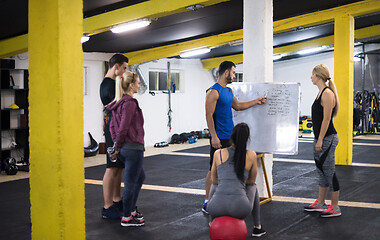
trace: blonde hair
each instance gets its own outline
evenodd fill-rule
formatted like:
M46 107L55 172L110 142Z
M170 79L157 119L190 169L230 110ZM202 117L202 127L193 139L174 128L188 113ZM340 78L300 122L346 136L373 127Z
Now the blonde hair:
M322 64L315 66L313 69L313 73L318 77L322 79L325 83L329 80L328 85L329 87L333 92L334 93L336 102L333 114L333 117L336 117L339 110L339 100L337 90L335 85L330 76L329 70L327 66L323 64Z
M118 102L128 90L131 84L132 83L136 82L136 80L138 77L138 75L133 72L127 71L128 72L124 72L122 76L117 76L116 79L115 98L113 101L114 102Z

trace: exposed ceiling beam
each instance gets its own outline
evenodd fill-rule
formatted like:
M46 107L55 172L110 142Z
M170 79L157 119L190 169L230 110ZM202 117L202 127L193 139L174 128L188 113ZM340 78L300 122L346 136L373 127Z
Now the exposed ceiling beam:
M170 15L177 13L189 11L186 7L199 4L207 7L218 3L230 1L231 0L164 0L166 1L158 0L151 0L145 2L133 5L90 17L83 20L83 30L85 34L93 35L94 34L104 32L114 25L142 18L149 18L153 19ZM0 40L0 59L21 53L26 52L28 48L28 34L27 34L3 40Z
M24 34L19 36L2 40L0 40L0 59L3 58L19 54L27 51L28 49L28 34Z
M274 30L273 28L274 34L287 31L292 31L297 27L301 26L306 27L314 26L333 21L335 17L344 14L349 14L354 16L358 16L376 12L380 12L380 0L367 0L356 3L350 4L335 8L325 10L277 21L273 22ZM146 62L162 58L179 55L180 52L196 48L205 47L204 40L206 40L208 44L214 44L207 47L215 47L226 44L231 41L239 40L243 38L243 31L241 31L241 36L235 34L235 39L229 38L227 42L213 41L213 38L219 38L220 35L213 36L195 40L154 48L126 53L125 55L129 57L131 62L136 63Z
M235 54L227 56L213 58L205 59L201 60L204 68L206 69L210 69L217 68L220 64L221 62L226 61L231 61L235 63L236 64L238 64L243 62L243 54L241 53L239 54Z
M176 0L166 0L164 4L159 0L151 0L144 3L153 5L146 5L138 4L106 13L97 15L93 17L84 19L84 28L85 32L97 31L118 23L123 20L125 22L133 19L147 17L148 15L157 17L176 13L178 11L185 11L183 6L198 4L202 4L206 6L227 1L229 0L184 0L180 1ZM350 14L354 16L358 16L380 11L380 0L366 0L364 1L303 15L274 22L274 34L286 31L290 31L299 26L308 27L306 26L318 25L327 22L332 21L335 16L342 14ZM197 40L189 41L178 44L127 53L126 55L135 57L137 60L131 59L132 62L139 63L177 55L182 51L204 46L202 38ZM5 57L20 53L27 51L27 35L16 37L0 41L0 57ZM243 32L241 29L241 35L230 38L224 42L207 38L209 47L214 47L222 45L234 40L243 39ZM147 55L144 57L138 56L143 54ZM22 37L23 41L20 41L19 37ZM217 38L221 35L212 36Z
M220 3L230 1L228 0L164 0L166 1L158 0L151 0L133 5L108 12L90 17L84 19L83 24L83 30L85 34L91 35L103 32L109 30L109 28L115 25L139 19L143 18L147 18L154 19L178 13L182 12L191 11L185 8L191 6L198 4L205 6L208 6Z
M315 47L331 45L334 44L334 36L333 35L306 41L302 42L280 47L273 48L273 54L283 54L295 52L301 49L311 48ZM232 61L236 64L243 62L243 53L239 54L236 54L228 56L206 59L201 60L205 69L217 68L221 62L227 60ZM380 25L375 25L373 26L359 29L355 30L355 39L362 39L380 35Z
M355 3L349 4L342 6L325 10L302 15L294 17L276 21L273 24L273 28L274 34L284 32L291 31L300 26L304 27L308 27L318 25L329 22L332 22L336 16L345 15L351 15L355 17L372 13L379 12L380 10L380 0L366 0Z
M380 34L380 25L375 25L373 26L372 26L355 30L355 39L362 39L371 37L376 36Z
M231 41L241 38L243 33L243 29L226 33L194 40L154 48L154 51L151 49L142 50L133 52L130 52L125 54L129 59L129 64L135 64L159 59L167 57L179 55L182 52L191 49L195 49L205 47L211 47L220 46L226 44Z
M297 43L285 46L273 48L273 54L283 54L295 52L302 49L312 48L322 46L332 45L334 42L334 37L333 35L314 39Z

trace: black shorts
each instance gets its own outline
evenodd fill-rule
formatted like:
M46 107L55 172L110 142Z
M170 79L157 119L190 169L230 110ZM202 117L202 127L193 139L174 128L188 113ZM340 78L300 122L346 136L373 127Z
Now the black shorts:
M110 122L112 114L107 110L105 108L104 113L104 130L105 142L105 146L106 150L108 147L113 147L113 142L109 128L110 128ZM107 158L106 168L124 168L125 164L119 159L119 156L116 161L117 162L113 162L110 160L110 156L106 153L106 160Z
M217 149L213 148L211 142L211 137L210 140L210 169L208 170L211 170L211 166L212 168L214 154ZM222 148L226 148L231 146L230 139L220 139L220 143L221 141Z

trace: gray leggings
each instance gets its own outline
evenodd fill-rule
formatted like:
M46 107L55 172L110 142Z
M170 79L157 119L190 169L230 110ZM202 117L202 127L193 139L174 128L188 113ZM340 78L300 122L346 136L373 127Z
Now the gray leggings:
M258 191L256 187L256 191L253 206L251 214L252 214L254 226L259 226L261 225L260 216L260 201Z
M221 201L225 200L225 203L211 204L211 207L208 203L207 209L209 212L212 219L216 217L223 216L229 216L239 218L244 218L251 212L253 219L254 226L258 226L261 225L260 220L260 201L256 185L246 185L246 193L248 198L249 204L249 208L244 207L238 204L232 204L228 199L224 198ZM210 202L212 198L218 185L212 184L210 191ZM230 206L228 208L222 207L226 205Z
M315 152L315 145L317 140L314 141L314 158L319 176L319 187L329 187L330 191L339 191L339 184L338 180L336 176L335 167L335 150L337 145L339 141L337 134L333 134L328 136L323 139L322 148L322 152Z

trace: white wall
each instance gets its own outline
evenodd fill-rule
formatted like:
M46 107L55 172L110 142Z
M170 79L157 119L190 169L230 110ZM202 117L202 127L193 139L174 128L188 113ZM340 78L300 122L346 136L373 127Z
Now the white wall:
M90 144L90 140L88 134L89 131L94 139L98 142L104 142L103 129L103 107L102 103L100 99L99 91L100 85L104 77L104 61L108 61L113 54L93 53L84 53L83 58L83 67L87 69L87 77L86 92L84 88L83 105L83 113L84 127L83 131L84 137L84 146L88 146Z
M206 89L210 87L215 82L210 70L204 69L200 60L192 59L162 59L140 65L140 68L147 82L149 81L149 69L160 70L166 70L168 61L170 61L172 70L177 70L181 72L181 81L180 92L171 95L172 109L172 128L170 133L167 126L168 120L168 94L158 93L154 96L150 95L147 90L143 95L136 95L144 114L145 122L145 142L148 147L157 142L164 141L169 141L172 134L186 132L202 130L207 127L205 116L205 110L204 106ZM94 53L84 53L83 66L88 68L87 83L87 94L83 97L84 123L84 145L87 146L90 142L87 132L91 132L96 141L100 142L104 142L104 138L102 130L103 124L102 110L103 108L99 95L99 88L104 76L104 61L108 61L112 54ZM313 56L277 62L274 63L274 82L297 82L301 83L301 100L300 115L311 115L311 106L317 94L317 88L312 85L310 78L313 67L322 63L326 64L330 69L331 76L333 77L334 63L333 52ZM24 69L28 68L28 54L22 54L12 58L16 59L16 68ZM237 71L241 72L243 65L237 65Z
M288 60L277 62L274 63L274 82L297 82L301 84L301 97L300 112L300 116L306 115L311 116L311 107L317 95L318 91L317 87L313 85L310 78L312 74L312 70L316 65L323 64L327 65L330 71L331 78L334 80L334 52L329 52L327 53L319 54L317 55Z
M88 146L90 144L90 140L88 134L89 131L97 142L104 142L104 139L102 130L103 126L102 105L99 94L99 88L100 84L103 79L104 75L104 61L108 61L113 54L97 53L83 53L83 66L88 68L87 83L87 94L83 98L84 131L83 130L84 138L84 146ZM25 53L10 57L15 60L15 69L28 69L29 61L28 53Z
M158 93L154 96L148 94L148 90L142 95L136 95L144 115L145 123L144 122L145 132L145 142L147 146L153 145L158 142L165 141L170 141L172 134L186 132L202 130L207 127L205 116L205 99L206 89L210 87L214 82L211 71L204 69L200 60L185 59L163 59L140 65L140 68L147 82L149 82L149 69L159 70L167 70L167 62L169 61L172 70L179 70L181 75L180 84L180 92L176 91L176 93L171 94L172 124L171 132L169 132L167 115L169 107L168 94Z
M147 82L149 82L149 69L160 70L167 70L167 61L170 61L172 70L179 70L181 74L180 91L171 95L172 111L172 128L170 133L167 126L168 122L168 94L158 93L154 96L150 95L148 90L142 95L137 94L135 95L138 100L144 116L145 140L146 146L151 146L158 142L165 141L170 141L172 134L186 132L202 130L207 127L205 119L204 100L205 102L205 90L214 83L211 72L204 69L200 61L195 60L162 59L157 61L141 64L140 68ZM90 132L96 141L101 142L105 142L102 130L103 125L102 106L99 95L99 87L104 75L104 70L103 61L108 61L112 54L88 53L84 55L84 67L88 67L87 93L84 97L83 105L84 111L84 146L89 145L89 138L87 132Z

